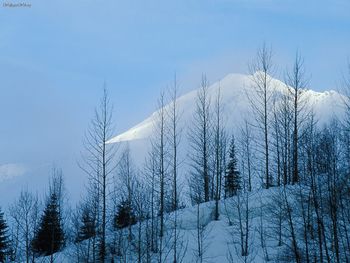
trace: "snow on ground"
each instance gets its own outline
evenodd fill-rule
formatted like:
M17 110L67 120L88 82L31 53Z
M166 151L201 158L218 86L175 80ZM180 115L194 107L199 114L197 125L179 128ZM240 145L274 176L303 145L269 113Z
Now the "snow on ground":
M203 234L204 240L203 246L204 248L204 262L215 263L244 262L244 258L240 256L240 250L238 226L238 220L237 203L243 201L244 193L240 198L234 197L219 201L220 213L220 217L218 221L214 221L214 213L215 201L201 204L199 207L200 223L206 227ZM272 223L274 219L269 216L273 197L279 194L280 188L270 188L269 190L261 189L249 193L249 233L250 237L249 242L250 251L247 262L265 262L260 240L260 226L261 212L263 215L263 222L264 230L273 235ZM197 249L197 206L191 206L186 208L179 210L177 214L178 218L178 228L180 240L182 240L184 254L183 263L198 262L196 257ZM76 262L72 256L74 253L74 246L70 245L65 250L54 255L55 262L66 263ZM166 216L165 223L166 235L164 239L171 247L172 241L171 237L167 238L167 235L172 236L174 212ZM274 258L277 253L282 247L277 247L277 241L272 239L267 239L267 250L271 262L278 262ZM169 252L164 262L172 263L172 255L171 248L164 249ZM40 262L49 262L49 257L42 258ZM136 255L134 254L129 262L136 262ZM136 236L137 230L135 224L133 231ZM233 256L230 261L230 254ZM157 255L154 256L156 262Z

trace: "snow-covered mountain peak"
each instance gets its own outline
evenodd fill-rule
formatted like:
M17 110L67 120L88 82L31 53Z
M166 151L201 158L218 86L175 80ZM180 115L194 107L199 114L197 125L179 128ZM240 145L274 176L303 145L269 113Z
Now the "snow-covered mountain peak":
M235 74L229 74L220 80L210 85L208 92L213 101L220 87L223 109L223 117L229 130L235 130L245 117L251 116L251 106L248 97L254 90L254 83L253 79L257 77L262 72L257 72L253 75ZM305 96L313 107L318 118L328 118L339 115L343 111L341 95L334 90L322 92L317 92L310 89L305 91ZM126 141L132 141L141 139L145 139L151 136L153 132L154 123L157 117L157 110L151 116L123 133L118 135L110 140L109 143L114 143ZM190 123L195 109L197 90L194 90L178 98L178 109L182 116L182 121L183 126ZM275 92L282 94L288 92L288 88L286 84L281 81L270 76L267 76L271 89L269 92ZM164 107L169 107L169 104Z

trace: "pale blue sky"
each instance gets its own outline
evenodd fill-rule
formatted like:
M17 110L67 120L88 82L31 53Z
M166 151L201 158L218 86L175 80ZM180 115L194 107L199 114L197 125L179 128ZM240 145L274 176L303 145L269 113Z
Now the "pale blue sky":
M335 89L350 53L350 2L345 0L332 1L270 0L195 0L173 1L60 0L40 1L31 0L21 1L32 4L31 8L13 8L3 7L3 2L13 2L1 0L0 17L0 165L7 163L33 163L40 165L54 162L62 166L66 174L78 172L75 162L79 155L82 137L102 90L103 82L107 83L115 109L116 133L123 131L147 117L155 108L157 96L171 81L176 70L183 92L196 88L203 71L211 83L231 72L247 73L247 62L253 58L257 49L264 41L273 47L277 68L276 77L280 77L282 72L291 61L297 49L304 55L307 72L311 77L310 86L317 90Z

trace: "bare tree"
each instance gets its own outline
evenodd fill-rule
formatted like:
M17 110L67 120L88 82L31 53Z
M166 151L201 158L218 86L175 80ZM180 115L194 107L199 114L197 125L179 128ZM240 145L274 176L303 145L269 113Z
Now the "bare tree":
M178 174L179 161L178 158L178 148L180 143L181 137L181 130L179 127L179 122L181 115L178 111L178 85L176 75L175 75L173 84L170 96L172 101L170 107L168 114L169 116L170 131L169 133L170 137L171 155L172 159L171 162L172 184L172 209L174 212L174 226L173 224L174 232L174 236L173 241L174 239L173 250L173 261L174 263L178 262L178 253L177 249L178 243L178 234L177 215L177 211L179 207Z
M201 86L197 93L196 108L193 119L193 125L189 131L189 139L192 150L191 157L191 166L192 170L191 173L190 186L192 194L192 201L195 203L208 202L210 199L210 167L209 169L211 151L212 127L210 109L210 98L208 92L208 82L204 74L202 78ZM202 194L199 195L193 192L199 192Z
M150 195L147 188L142 180L135 178L135 186L134 199L133 197L137 221L137 230L135 246L137 257L137 262L141 263L142 262L147 261L147 249L148 245L147 238L147 229L146 225L147 225L145 221L148 221L148 214L150 206L150 203L148 202Z
M267 189L273 184L270 172L269 159L269 155L270 151L269 146L269 136L270 132L269 128L270 124L270 113L271 101L273 93L273 89L270 76L273 72L272 59L272 51L264 45L258 51L255 60L249 66L249 70L252 75L251 80L252 80L254 92L253 93L249 93L248 98L252 107L255 116L256 122L256 127L260 130L263 135L263 141L262 150L264 158L265 168L264 167L265 188Z
M294 256L297 263L300 263L302 259L301 257L297 234L296 229L295 221L292 210L292 207L289 200L289 194L287 194L286 186L284 186L283 191L283 199L287 217L287 220L289 228L291 240L291 245Z
M291 182L291 165L292 160L291 153L291 148L292 148L291 144L292 122L293 118L292 103L291 93L285 93L281 95L281 100L278 106L276 119L278 127L276 127L277 131L281 134L275 136L279 136L281 141L280 145L281 161L281 179L284 185L285 185Z
M277 104L276 101L276 97L274 97L273 104L273 133L272 131L273 137L273 145L275 149L274 159L275 161L275 169L277 174L277 178L276 180L277 186L280 186L281 184L282 165L281 164L281 133L279 124Z
M22 256L25 258L25 262L29 263L33 254L31 247L31 241L33 238L38 224L39 214L39 202L38 197L34 195L27 190L22 190L19 198L14 204L10 206L9 213L14 225L17 230L18 228L18 233L16 242L19 246L19 252L23 250L24 255L19 255L17 260L21 260Z
M79 165L83 171L87 174L91 185L92 185L91 190L97 191L98 206L101 207L101 224L97 224L100 227L99 232L100 241L99 248L99 256L101 261L105 263L106 255L106 237L107 215L107 206L108 188L110 184L110 177L116 167L115 157L116 151L116 145L108 143L108 140L113 136L112 108L108 94L107 89L104 87L102 98L101 98L99 107L95 108L95 113L90 125L85 136L84 145L85 151L83 155L82 161Z
M252 192L249 192L247 186L246 181L248 180L243 180L242 189L238 190L236 195L234 197L225 200L225 203L227 214L228 219L232 226L231 233L232 241L227 244L229 245L228 250L227 259L231 262L237 262L237 259L245 263L249 262L253 262L256 255L254 246L253 242L253 238L254 232L252 222L253 218L251 205L249 200L253 198ZM235 250L236 254L234 254L230 244L232 242Z
M214 147L215 155L214 159L215 175L215 190L214 199L215 197L215 220L219 220L219 203L221 191L223 173L225 172L225 167L226 149L227 137L225 131L225 129L222 118L222 112L223 110L221 92L221 88L219 87L215 103L215 112L214 116L215 120L214 129Z
M294 64L290 72L287 72L286 77L286 82L288 89L291 94L293 102L293 168L292 184L297 183L299 180L298 157L298 153L299 131L302 119L301 114L305 107L305 101L303 101L303 97L307 84L305 77L304 62L300 54L297 51L295 58Z
M166 212L168 212L172 206L171 189L169 186L169 176L168 172L169 164L169 128L165 103L165 97L164 93L161 93L158 103L157 117L154 124L155 134L151 141L153 154L151 156L152 160L151 166L153 170L151 174L156 177L152 177L152 186L157 194L153 197L157 197L152 201L158 202L159 229L158 236L159 234L158 258L158 262L164 262L166 255L164 251L166 243L165 240L165 220ZM158 190L154 187L158 185Z
M164 94L162 94L160 99L159 126L160 124L159 153L159 169L160 191L160 206L159 210L160 218L160 243L159 258L159 262L161 263L163 259L162 260L164 229L164 224L165 202L165 179L166 181L165 174L165 138L165 130L166 126L165 119L165 111L164 107L165 105L164 98Z
M208 255L207 250L210 245L210 240L208 237L211 232L212 228L208 224L213 218L215 212L214 210L208 215L207 213L209 208L207 204L203 204L197 203L194 208L195 208L196 218L196 230L194 234L196 245L193 251L194 253L194 260L199 263L208 262L210 258L210 255Z
M157 237L159 229L158 226L157 213L159 205L158 200L159 193L157 189L158 182L157 178L158 172L158 159L157 150L154 143L152 143L151 148L145 162L145 174L144 174L146 181L147 189L149 189L150 195L150 200L149 198L150 206L150 227L147 219L147 227L150 231L149 236L149 247L147 252L149 260L151 257L151 253L155 253L158 252L158 239Z
M243 127L240 128L240 139L241 149L240 154L241 152L242 168L242 176L245 178L246 182L247 191L252 191L252 187L253 167L253 160L254 156L253 151L253 139L254 141L253 135L248 122L249 121L245 120L244 123Z

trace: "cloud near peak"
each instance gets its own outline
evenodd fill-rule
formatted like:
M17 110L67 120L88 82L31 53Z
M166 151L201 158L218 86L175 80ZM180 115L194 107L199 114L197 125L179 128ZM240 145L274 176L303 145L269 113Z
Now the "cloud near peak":
M27 169L23 164L17 163L6 163L8 164L4 164L0 165L0 182L3 181L16 177L21 176L27 171Z

